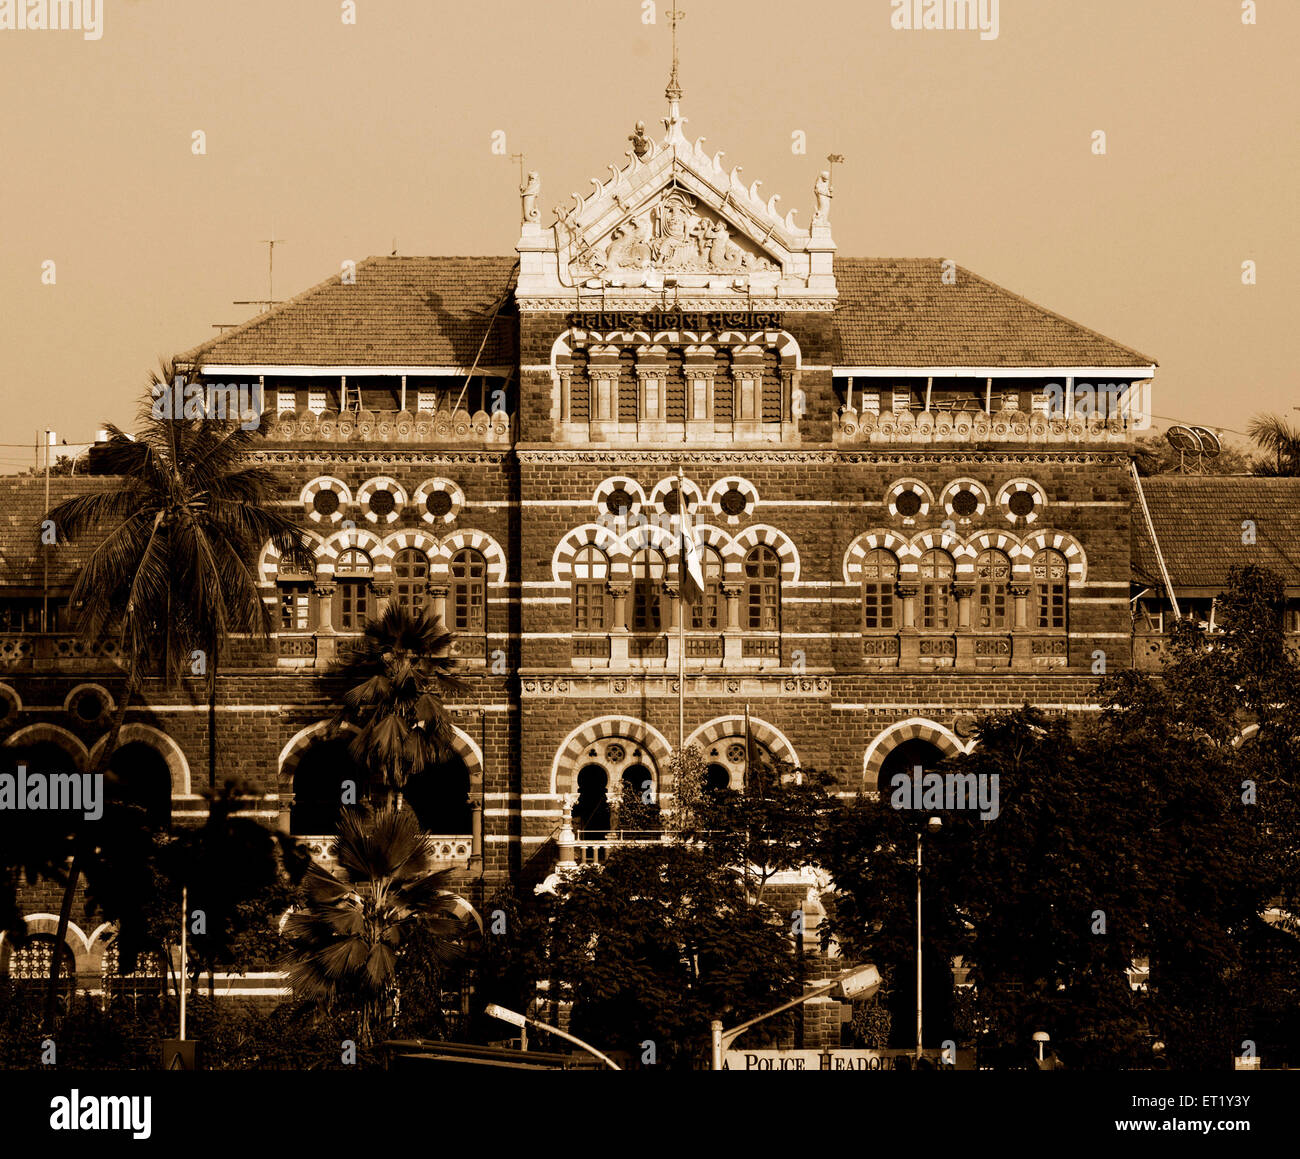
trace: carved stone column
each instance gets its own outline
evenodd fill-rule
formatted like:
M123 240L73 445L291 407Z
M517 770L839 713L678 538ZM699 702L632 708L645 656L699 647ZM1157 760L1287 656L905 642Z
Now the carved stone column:
M426 585L427 596L430 603L431 613L434 617L442 622L443 626L447 628L447 615L446 604L449 588L446 584L431 584Z
M1031 590L1031 585L1027 583L1009 585L1008 589L1014 600L1014 625L1017 630L1022 630L1027 627L1028 605L1028 600Z
M951 587L951 592L957 603L957 631L955 643L954 668L970 670L975 667L975 650L976 640L971 631L972 598L975 585L967 583L954 583Z
M610 628L610 664L612 668L626 668L629 661L629 634L627 626L627 599L630 589L628 585L610 585L609 589L614 601L613 619Z
M1028 603L1032 585L1027 583L1010 584L1009 591L1013 598L1015 607L1014 620L1015 627L1012 637L1012 648L1011 667L1015 670L1027 671L1033 669L1032 644L1033 640L1028 630Z
M562 818L561 829L557 839L559 849L558 863L565 866L574 865L574 852L575 836L572 826L572 813L577 800L577 794L569 793L562 796Z
M314 586L314 594L317 598L318 610L318 623L317 632L324 634L334 634L335 630L332 624L332 603L338 587L335 583L321 583Z
M896 589L899 598L902 602L903 616L903 625L899 633L899 669L915 668L919 666L919 638L916 626L916 601L919 591L919 585L909 584L899 584Z
M315 666L319 668L328 667L336 657L336 632L332 624L332 602L338 587L334 582L317 584L314 588L318 609L318 626L316 632L316 653Z
M726 605L726 615L724 637L724 654L723 659L724 667L738 666L742 663L743 647L739 622L740 602L744 584L734 583L723 583L722 589Z
M384 582L376 583L372 582L369 586L376 600L376 615L381 616L385 614L391 602L395 585L391 582Z

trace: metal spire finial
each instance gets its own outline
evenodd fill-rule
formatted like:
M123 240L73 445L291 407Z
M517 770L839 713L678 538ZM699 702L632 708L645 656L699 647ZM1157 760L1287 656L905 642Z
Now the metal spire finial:
M678 73L678 55L676 35L676 29L679 21L685 19L687 14L683 11L672 7L666 14L670 20L672 43L672 67L669 81L665 91L665 97L670 102L674 119L678 116L677 103L683 98L683 92L680 85Z

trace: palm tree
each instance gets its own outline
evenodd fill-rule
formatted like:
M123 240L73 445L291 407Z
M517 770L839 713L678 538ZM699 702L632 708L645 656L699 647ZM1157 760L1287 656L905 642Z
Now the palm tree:
M372 779L372 798L398 809L409 778L446 759L450 752L451 727L441 698L446 692L462 690L464 683L455 675L456 661L450 656L452 636L432 613L391 602L385 612L368 623L360 643L339 662L338 673L349 683L333 725L336 731L346 723L357 729L348 748L353 759Z
M184 669L205 676L208 699L209 785L215 785L215 694L221 641L238 632L265 639L270 624L255 571L259 551L268 541L295 562L308 560L305 536L288 518L268 506L277 483L274 474L247 461L255 436L235 418L176 418L155 413L156 387L176 381L176 364L165 360L153 374L139 412L139 428L134 437L108 423L109 441L100 453L104 471L116 477L115 487L67 499L47 513L63 540L98 539L75 584L70 603L80 609L79 630L88 640L115 634L126 660L126 681L94 772L103 773L115 750L128 706L148 673L158 672L173 686ZM63 942L81 872L81 859L94 842L79 842L64 892L56 939ZM46 1023L52 1030L60 960L54 955L47 1001Z
M446 888L453 870L431 871L433 861L430 841L409 809L386 808L374 813L357 810L343 810L331 851L337 867L333 873L314 863L305 876L306 906L288 916L283 932L292 946L279 963L288 974L295 997L329 1008L340 1002L359 1009L359 1040L369 1047L388 1003L398 999L398 962L403 941L422 931L430 936L437 960L448 963L460 955L461 915L472 915L481 933L483 925L468 903Z
M1300 474L1300 428L1293 427L1281 417L1273 414L1263 414L1252 419L1248 427L1249 437L1264 451L1273 456L1273 464L1262 461L1257 467L1256 473L1261 475L1294 477Z

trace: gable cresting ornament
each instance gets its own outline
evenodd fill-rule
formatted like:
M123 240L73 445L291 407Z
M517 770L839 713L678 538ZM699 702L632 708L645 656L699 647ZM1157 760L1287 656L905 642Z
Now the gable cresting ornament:
M725 167L722 152L706 153L702 136L691 142L684 136L678 85L673 84L664 137L657 141L645 135L643 122L638 121L621 167L610 164L606 178L592 178L590 194L573 193L572 204L555 208L555 221L545 228L534 215L539 187L531 177L525 190L519 243L520 271L515 297L523 309L548 311L617 308L659 293L685 309L700 308L705 298L713 310L734 301L736 309L786 308L796 299L804 309L832 309L837 297L832 263L835 248L829 223L830 191L828 175L823 172L814 187L815 212L808 229L796 225L796 210L778 214L779 196L760 197L761 181L742 182L740 167Z

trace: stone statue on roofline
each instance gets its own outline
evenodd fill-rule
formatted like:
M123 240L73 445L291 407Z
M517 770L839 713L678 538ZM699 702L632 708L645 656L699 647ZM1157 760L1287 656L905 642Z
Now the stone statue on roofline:
M523 222L538 222L540 218L540 210L538 204L541 191L541 184L537 171L530 171L526 185L520 189L522 218Z
M645 131L645 125L644 121L638 121L635 126L634 133L628 137L636 157L643 161L651 150L651 142Z
M820 224L828 224L832 194L829 171L822 171L814 185L815 207L813 217L814 222Z

